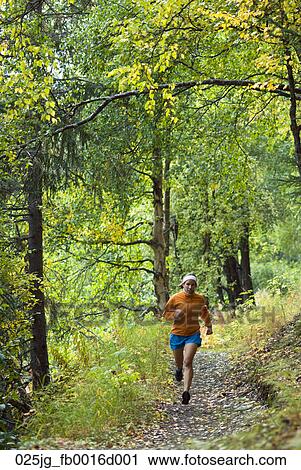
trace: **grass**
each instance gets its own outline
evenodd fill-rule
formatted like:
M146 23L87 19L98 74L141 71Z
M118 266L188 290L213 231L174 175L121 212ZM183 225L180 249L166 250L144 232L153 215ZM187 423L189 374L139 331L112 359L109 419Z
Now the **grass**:
M252 382L258 391L258 395L268 404L268 408L261 417L260 422L244 432L224 438L218 442L210 443L210 448L235 449L301 449L300 429L301 425L300 386L301 367L300 356L301 351L300 342L298 347L294 346L287 349L284 357L285 343L285 338L279 338L276 346L265 352L258 353L252 357L247 355L241 357L240 368L244 373L246 380ZM293 332L291 338L297 338ZM301 323L300 318L297 323Z
M258 307L247 312L247 316L243 316L245 312L239 312L237 318L225 325L216 325L216 335L209 347L215 346L229 351L236 366L236 373L241 375L246 382L251 382L258 395L268 406L261 418L260 422L251 427L246 431L225 437L217 441L210 442L206 448L211 449L301 449L301 405L300 400L301 382L301 298L300 289L284 297L276 294L272 295L265 291L259 294L257 300Z
M115 442L124 443L143 426L155 419L159 419L156 404L167 397L170 380L169 367L169 356L167 344L168 331L162 323L148 322L144 325L131 325L113 326L105 331L100 332L94 340L76 337L69 345L68 366L64 362L61 349L55 346L52 351L52 361L59 360L61 368L57 370L56 379L46 392L35 398L35 412L21 432L20 448L30 448L36 445L40 447L53 448L64 446L71 447L78 446L79 438L81 447L100 445L107 447L115 446Z
M259 348L263 346L268 339L284 325L292 319L301 310L301 289L298 289L284 296L279 293L271 293L265 290L259 292L256 296L256 307L251 305L241 306L235 311L235 317L227 312L215 319L214 335L206 338L202 345L205 347L230 351L233 355L239 356L250 349Z

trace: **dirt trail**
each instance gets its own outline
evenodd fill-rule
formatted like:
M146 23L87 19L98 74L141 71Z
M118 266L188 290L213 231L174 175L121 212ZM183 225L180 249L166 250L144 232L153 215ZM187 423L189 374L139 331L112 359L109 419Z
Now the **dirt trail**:
M251 387L243 383L242 379L234 373L233 369L226 353L200 350L197 354L194 361L194 377L191 392L191 399L188 405L181 405L182 384L174 383L178 393L177 401L173 403L165 403L161 405L166 418L163 422L156 424L156 427L146 430L139 439L133 439L132 448L178 449L193 448L196 444L196 448L201 448L204 442L221 437L227 434L231 434L248 427L259 419L259 415L265 406L256 400L254 393Z

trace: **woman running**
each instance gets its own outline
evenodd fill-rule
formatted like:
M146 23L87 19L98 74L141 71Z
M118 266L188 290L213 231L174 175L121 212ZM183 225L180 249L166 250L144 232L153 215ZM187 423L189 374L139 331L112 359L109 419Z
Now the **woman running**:
M165 307L163 315L165 319L173 321L170 337L170 346L173 352L176 365L175 378L179 382L184 378L184 390L182 396L182 404L188 405L190 398L190 391L193 375L193 360L198 347L201 346L200 326L199 319L203 320L207 329L206 335L212 335L212 325L210 315L206 304L206 300L204 296L195 292L197 285L197 279L194 273L189 273L183 277L180 286L183 290L175 294L170 298Z

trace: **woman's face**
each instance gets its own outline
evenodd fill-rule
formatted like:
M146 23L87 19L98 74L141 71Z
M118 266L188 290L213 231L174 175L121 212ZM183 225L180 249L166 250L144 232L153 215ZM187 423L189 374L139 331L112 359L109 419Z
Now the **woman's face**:
M183 285L183 289L186 294L191 295L195 292L196 286L196 284L194 280L187 280Z

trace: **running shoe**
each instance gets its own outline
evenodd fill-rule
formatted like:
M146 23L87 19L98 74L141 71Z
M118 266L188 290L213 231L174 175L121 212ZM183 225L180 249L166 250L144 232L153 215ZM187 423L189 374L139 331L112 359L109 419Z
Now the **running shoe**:
M183 378L183 372L182 368L177 368L175 372L175 378L179 383Z
M182 395L182 404L188 405L187 404L189 403L190 397L190 393L188 391L184 391Z

